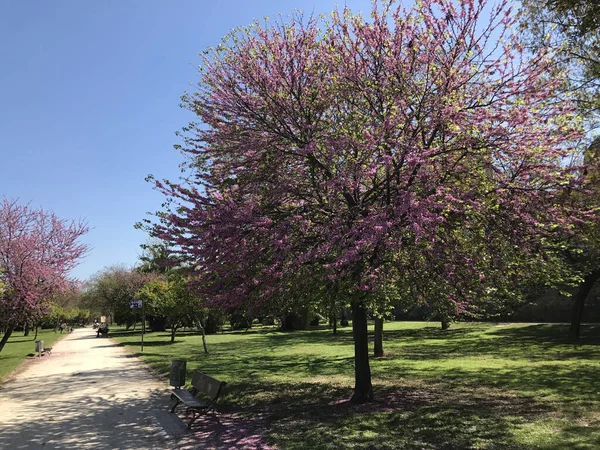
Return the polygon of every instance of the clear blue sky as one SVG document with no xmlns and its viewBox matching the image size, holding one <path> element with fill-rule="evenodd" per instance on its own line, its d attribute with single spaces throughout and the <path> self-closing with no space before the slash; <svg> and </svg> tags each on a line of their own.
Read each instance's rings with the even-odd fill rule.
<svg viewBox="0 0 600 450">
<path fill-rule="evenodd" d="M 84 219 L 93 228 L 83 240 L 93 249 L 72 275 L 83 280 L 106 266 L 117 264 L 134 265 L 147 236 L 132 226 L 148 212 L 158 210 L 163 199 L 143 180 L 150 172 L 158 178 L 177 179 L 181 157 L 171 146 L 179 142 L 174 133 L 192 119 L 191 113 L 179 108 L 179 97 L 197 78 L 198 53 L 208 46 L 217 44 L 231 29 L 265 16 L 287 15 L 297 8 L 309 13 L 328 13 L 338 4 L 367 12 L 371 9 L 369 0 L 245 0 L 214 1 L 152 0 L 56 0 L 46 1 L 0 0 L 0 195 L 53 211 L 63 218 Z"/>
</svg>

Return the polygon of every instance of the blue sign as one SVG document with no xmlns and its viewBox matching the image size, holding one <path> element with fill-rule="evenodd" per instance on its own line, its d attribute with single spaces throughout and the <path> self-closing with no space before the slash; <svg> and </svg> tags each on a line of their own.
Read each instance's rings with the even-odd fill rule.
<svg viewBox="0 0 600 450">
<path fill-rule="evenodd" d="M 130 308 L 142 308 L 142 300 L 130 300 Z"/>
</svg>

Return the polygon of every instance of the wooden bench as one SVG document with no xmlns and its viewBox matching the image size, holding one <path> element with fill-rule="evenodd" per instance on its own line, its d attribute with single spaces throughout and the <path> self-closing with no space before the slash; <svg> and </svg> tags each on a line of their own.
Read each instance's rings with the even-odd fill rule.
<svg viewBox="0 0 600 450">
<path fill-rule="evenodd" d="M 189 430 L 194 422 L 202 415 L 206 414 L 215 408 L 218 399 L 226 382 L 220 381 L 197 370 L 193 374 L 191 384 L 192 386 L 190 390 L 175 388 L 171 391 L 171 397 L 175 402 L 170 412 L 174 413 L 177 406 L 183 404 L 187 407 L 186 412 L 186 416 L 191 414 L 191 418 L 187 428 Z"/>
</svg>

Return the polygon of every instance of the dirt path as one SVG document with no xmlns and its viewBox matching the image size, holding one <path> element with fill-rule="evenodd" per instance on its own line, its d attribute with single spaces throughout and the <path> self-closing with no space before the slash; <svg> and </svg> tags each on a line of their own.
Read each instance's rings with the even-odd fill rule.
<svg viewBox="0 0 600 450">
<path fill-rule="evenodd" d="M 180 447 L 184 429 L 183 423 L 175 416 L 168 413 L 169 396 L 167 384 L 156 380 L 138 358 L 132 355 L 109 339 L 98 339 L 90 327 L 76 330 L 55 345 L 51 354 L 29 364 L 24 370 L 0 386 L 0 449 L 171 449 Z"/>
</svg>

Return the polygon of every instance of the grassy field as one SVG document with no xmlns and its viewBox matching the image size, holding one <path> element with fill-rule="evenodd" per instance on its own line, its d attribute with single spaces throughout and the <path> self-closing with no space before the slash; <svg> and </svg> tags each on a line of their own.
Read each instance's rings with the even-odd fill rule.
<svg viewBox="0 0 600 450">
<path fill-rule="evenodd" d="M 394 322 L 385 324 L 384 348 L 386 357 L 370 360 L 376 401 L 365 405 L 349 405 L 353 382 L 353 348 L 350 328 L 342 328 L 336 336 L 326 329 L 286 334 L 265 328 L 207 336 L 210 354 L 204 355 L 200 335 L 181 333 L 172 345 L 167 332 L 146 334 L 143 358 L 160 373 L 168 375 L 171 359 L 188 359 L 188 381 L 195 367 L 229 383 L 219 410 L 265 421 L 266 440 L 281 449 L 551 449 L 600 449 L 600 327 L 584 327 L 584 345 L 573 346 L 566 341 L 567 327 L 556 325 L 530 325 L 456 324 L 446 331 L 439 329 L 437 324 Z M 117 332 L 112 336 L 139 353 L 139 333 Z"/>
<path fill-rule="evenodd" d="M 0 381 L 16 368 L 31 354 L 35 354 L 35 342 L 33 339 L 35 335 L 35 331 L 31 331 L 30 336 L 24 337 L 22 332 L 13 332 L 6 345 L 0 353 Z M 51 329 L 49 330 L 39 330 L 37 340 L 43 340 L 46 347 L 50 346 L 62 336 L 60 333 L 56 333 Z"/>
</svg>

